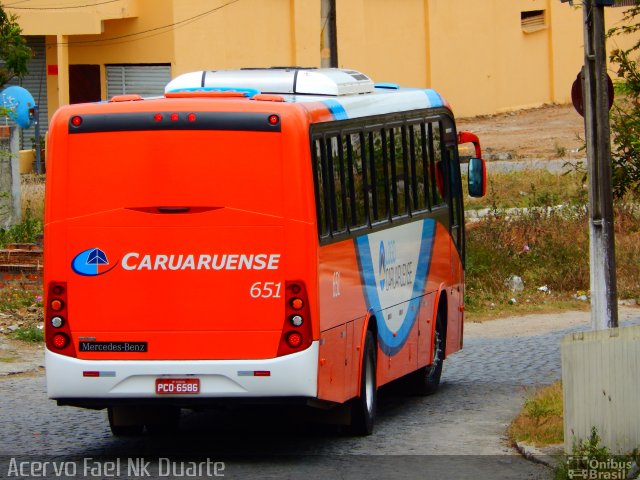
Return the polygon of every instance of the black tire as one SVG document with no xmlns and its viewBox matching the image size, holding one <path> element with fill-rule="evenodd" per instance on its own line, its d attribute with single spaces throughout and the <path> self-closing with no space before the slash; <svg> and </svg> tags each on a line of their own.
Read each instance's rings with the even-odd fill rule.
<svg viewBox="0 0 640 480">
<path fill-rule="evenodd" d="M 440 383 L 444 359 L 446 335 L 443 325 L 442 315 L 439 310 L 436 317 L 436 327 L 433 340 L 433 354 L 431 364 L 421 368 L 409 375 L 408 380 L 411 393 L 423 396 L 432 394 L 436 392 Z"/>
<path fill-rule="evenodd" d="M 351 417 L 350 430 L 352 434 L 364 436 L 372 434 L 374 427 L 376 413 L 377 401 L 376 364 L 376 347 L 373 333 L 369 330 L 366 335 L 362 361 L 361 382 L 360 395 L 351 401 Z"/>
<path fill-rule="evenodd" d="M 113 436 L 120 437 L 129 437 L 142 435 L 144 427 L 144 423 L 122 423 L 121 417 L 130 417 L 134 411 L 125 407 L 108 407 L 108 419 L 110 428 Z"/>
</svg>

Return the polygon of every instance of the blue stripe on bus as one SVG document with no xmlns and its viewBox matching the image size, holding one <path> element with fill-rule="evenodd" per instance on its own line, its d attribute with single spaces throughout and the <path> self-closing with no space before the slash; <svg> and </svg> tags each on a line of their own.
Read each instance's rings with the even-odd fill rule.
<svg viewBox="0 0 640 480">
<path fill-rule="evenodd" d="M 392 356 L 398 353 L 406 342 L 417 317 L 420 306 L 421 297 L 425 294 L 425 289 L 431 263 L 431 259 L 435 237 L 436 223 L 432 218 L 423 221 L 422 235 L 417 267 L 412 292 L 411 299 L 408 303 L 404 319 L 398 331 L 394 333 L 388 327 L 384 319 L 384 315 L 378 315 L 382 310 L 379 298 L 368 236 L 363 236 L 356 239 L 356 245 L 360 262 L 362 280 L 368 308 L 377 316 L 378 334 L 381 349 L 387 356 Z"/>
<path fill-rule="evenodd" d="M 325 100 L 323 103 L 326 105 L 334 116 L 335 120 L 345 120 L 349 118 L 346 111 L 342 105 L 338 101 L 334 100 Z"/>
<path fill-rule="evenodd" d="M 429 89 L 425 89 L 424 91 L 428 98 L 430 103 L 430 106 L 435 108 L 436 107 L 442 107 L 444 106 L 444 102 L 442 98 L 439 93 L 438 94 L 435 90 Z"/>
</svg>

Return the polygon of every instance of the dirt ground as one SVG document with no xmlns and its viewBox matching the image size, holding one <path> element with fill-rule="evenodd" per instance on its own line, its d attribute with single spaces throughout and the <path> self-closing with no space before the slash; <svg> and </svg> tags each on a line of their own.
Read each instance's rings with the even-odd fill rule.
<svg viewBox="0 0 640 480">
<path fill-rule="evenodd" d="M 571 105 L 546 105 L 539 108 L 499 114 L 457 119 L 458 130 L 471 131 L 479 136 L 483 150 L 483 157 L 487 160 L 564 159 L 585 158 L 585 152 L 579 150 L 584 144 L 584 127 L 583 118 L 579 116 Z"/>
</svg>

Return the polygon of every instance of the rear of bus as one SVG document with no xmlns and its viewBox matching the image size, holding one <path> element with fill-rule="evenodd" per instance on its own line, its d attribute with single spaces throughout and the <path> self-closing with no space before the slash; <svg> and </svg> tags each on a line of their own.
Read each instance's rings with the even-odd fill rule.
<svg viewBox="0 0 640 480">
<path fill-rule="evenodd" d="M 318 338 L 317 312 L 309 307 L 316 304 L 316 255 L 300 247 L 317 245 L 312 191 L 306 120 L 294 105 L 237 98 L 169 98 L 146 100 L 124 97 L 108 103 L 71 106 L 60 109 L 52 120 L 48 155 L 45 222 L 46 366 L 48 396 L 61 404 L 101 408 L 128 402 L 141 405 L 170 401 L 177 405 L 215 398 L 315 397 L 317 392 Z"/>
</svg>

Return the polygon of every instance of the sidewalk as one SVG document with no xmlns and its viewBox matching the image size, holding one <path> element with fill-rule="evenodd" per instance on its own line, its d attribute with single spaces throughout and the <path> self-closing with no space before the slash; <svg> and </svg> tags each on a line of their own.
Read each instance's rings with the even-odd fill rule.
<svg viewBox="0 0 640 480">
<path fill-rule="evenodd" d="M 44 373 L 44 344 L 22 342 L 8 338 L 6 335 L 0 335 L 0 378 L 12 375 L 23 374 Z"/>
</svg>

